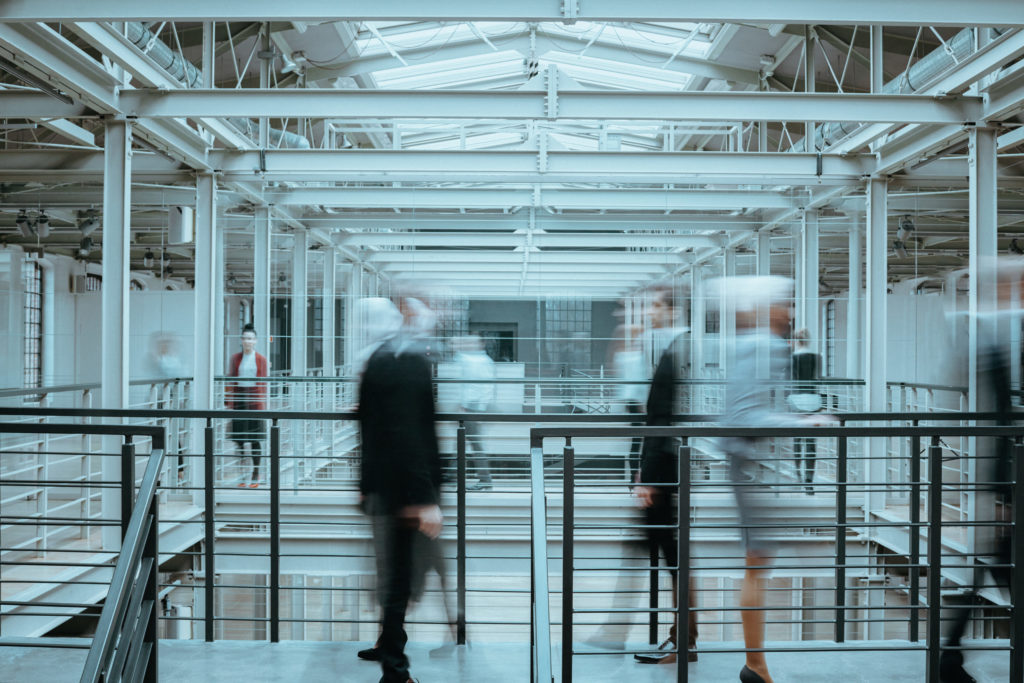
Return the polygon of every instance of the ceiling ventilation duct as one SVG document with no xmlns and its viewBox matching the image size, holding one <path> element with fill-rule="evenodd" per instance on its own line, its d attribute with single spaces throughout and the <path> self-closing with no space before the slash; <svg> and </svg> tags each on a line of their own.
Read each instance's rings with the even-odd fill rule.
<svg viewBox="0 0 1024 683">
<path fill-rule="evenodd" d="M 164 69 L 173 77 L 189 88 L 201 87 L 202 82 L 202 72 L 192 64 L 185 60 L 159 39 L 150 29 L 150 23 L 140 22 L 126 22 L 126 36 L 132 43 Z M 270 143 L 276 147 L 292 149 L 310 149 L 310 143 L 304 136 L 278 129 L 270 129 Z M 232 124 L 250 137 L 255 138 L 258 133 L 258 128 L 250 119 L 235 117 L 228 119 Z"/>
<path fill-rule="evenodd" d="M 954 66 L 974 52 L 974 28 L 965 28 L 941 46 L 921 58 L 905 71 L 884 85 L 882 89 L 883 94 L 910 94 L 916 92 L 937 76 Z M 860 129 L 864 125 L 856 122 L 831 122 L 817 128 L 815 134 L 816 149 L 821 150 Z"/>
</svg>

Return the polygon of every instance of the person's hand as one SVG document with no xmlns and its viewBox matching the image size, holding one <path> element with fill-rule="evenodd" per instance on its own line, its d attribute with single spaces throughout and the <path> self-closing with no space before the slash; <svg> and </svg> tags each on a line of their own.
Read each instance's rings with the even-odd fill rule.
<svg viewBox="0 0 1024 683">
<path fill-rule="evenodd" d="M 431 539 L 435 539 L 439 537 L 442 527 L 443 517 L 440 507 L 436 505 L 420 505 L 408 506 L 402 510 L 401 516 L 408 519 L 416 521 L 418 530 Z"/>
<path fill-rule="evenodd" d="M 640 485 L 633 488 L 633 492 L 637 499 L 637 505 L 642 508 L 649 508 L 653 504 L 656 493 L 653 487 Z"/>
</svg>

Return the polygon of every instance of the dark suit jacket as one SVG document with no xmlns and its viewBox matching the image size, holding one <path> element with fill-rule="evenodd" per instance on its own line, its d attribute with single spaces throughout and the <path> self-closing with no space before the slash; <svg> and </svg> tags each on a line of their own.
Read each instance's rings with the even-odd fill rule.
<svg viewBox="0 0 1024 683">
<path fill-rule="evenodd" d="M 689 376 L 689 334 L 684 332 L 677 335 L 662 354 L 653 374 L 646 409 L 646 426 L 670 426 L 676 408 L 678 392 L 677 381 Z M 641 456 L 640 483 L 666 483 L 678 481 L 678 439 L 670 437 L 646 437 L 644 441 Z"/>
<path fill-rule="evenodd" d="M 360 386 L 358 411 L 361 431 L 361 493 L 376 496 L 386 512 L 394 512 L 407 505 L 438 504 L 441 479 L 440 460 L 436 433 L 431 367 L 425 355 L 415 350 L 396 355 L 394 345 L 388 341 L 372 355 L 367 363 Z"/>
</svg>

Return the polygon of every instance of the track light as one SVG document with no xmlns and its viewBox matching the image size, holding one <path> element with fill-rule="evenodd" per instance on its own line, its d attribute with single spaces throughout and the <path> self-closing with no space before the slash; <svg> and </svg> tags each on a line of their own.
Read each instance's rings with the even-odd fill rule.
<svg viewBox="0 0 1024 683">
<path fill-rule="evenodd" d="M 77 224 L 80 231 L 86 236 L 90 234 L 98 228 L 100 224 L 98 215 L 95 209 L 90 209 L 83 212 L 79 212 L 78 220 Z"/>
<path fill-rule="evenodd" d="M 1008 253 L 1016 255 L 1024 255 L 1024 250 L 1018 242 L 1016 238 L 1013 238 L 1008 246 Z"/>
<path fill-rule="evenodd" d="M 291 73 L 300 74 L 305 69 L 308 62 L 303 51 L 294 51 L 290 56 L 282 54 L 281 58 L 284 65 L 281 71 L 282 74 Z"/>
<path fill-rule="evenodd" d="M 80 242 L 78 253 L 79 258 L 84 259 L 88 258 L 91 252 L 93 245 L 92 239 L 88 236 L 84 236 Z"/>
<path fill-rule="evenodd" d="M 151 268 L 153 264 L 154 260 L 154 256 L 153 252 L 148 248 L 143 257 L 143 266 L 146 268 Z"/>
<path fill-rule="evenodd" d="M 905 243 L 901 239 L 896 239 L 893 243 L 893 250 L 896 257 L 901 258 L 907 258 L 908 254 Z"/>
<path fill-rule="evenodd" d="M 49 216 L 41 209 L 35 222 L 35 226 L 36 232 L 40 238 L 47 238 L 50 233 Z"/>
<path fill-rule="evenodd" d="M 167 278 L 173 277 L 173 267 L 169 262 L 164 269 L 164 277 Z"/>
<path fill-rule="evenodd" d="M 16 218 L 16 225 L 19 229 L 24 237 L 28 239 L 32 238 L 35 234 L 26 212 L 23 208 Z"/>
</svg>

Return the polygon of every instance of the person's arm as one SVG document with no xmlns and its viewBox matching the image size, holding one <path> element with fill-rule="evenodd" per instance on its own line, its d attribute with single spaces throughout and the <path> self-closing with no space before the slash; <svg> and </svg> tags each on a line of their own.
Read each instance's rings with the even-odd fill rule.
<svg viewBox="0 0 1024 683">
<path fill-rule="evenodd" d="M 228 381 L 225 385 L 225 407 L 229 410 L 234 409 L 234 404 L 235 382 Z M 236 363 L 237 353 L 231 357 L 229 363 L 228 374 L 233 377 L 237 377 L 237 365 Z"/>
</svg>

